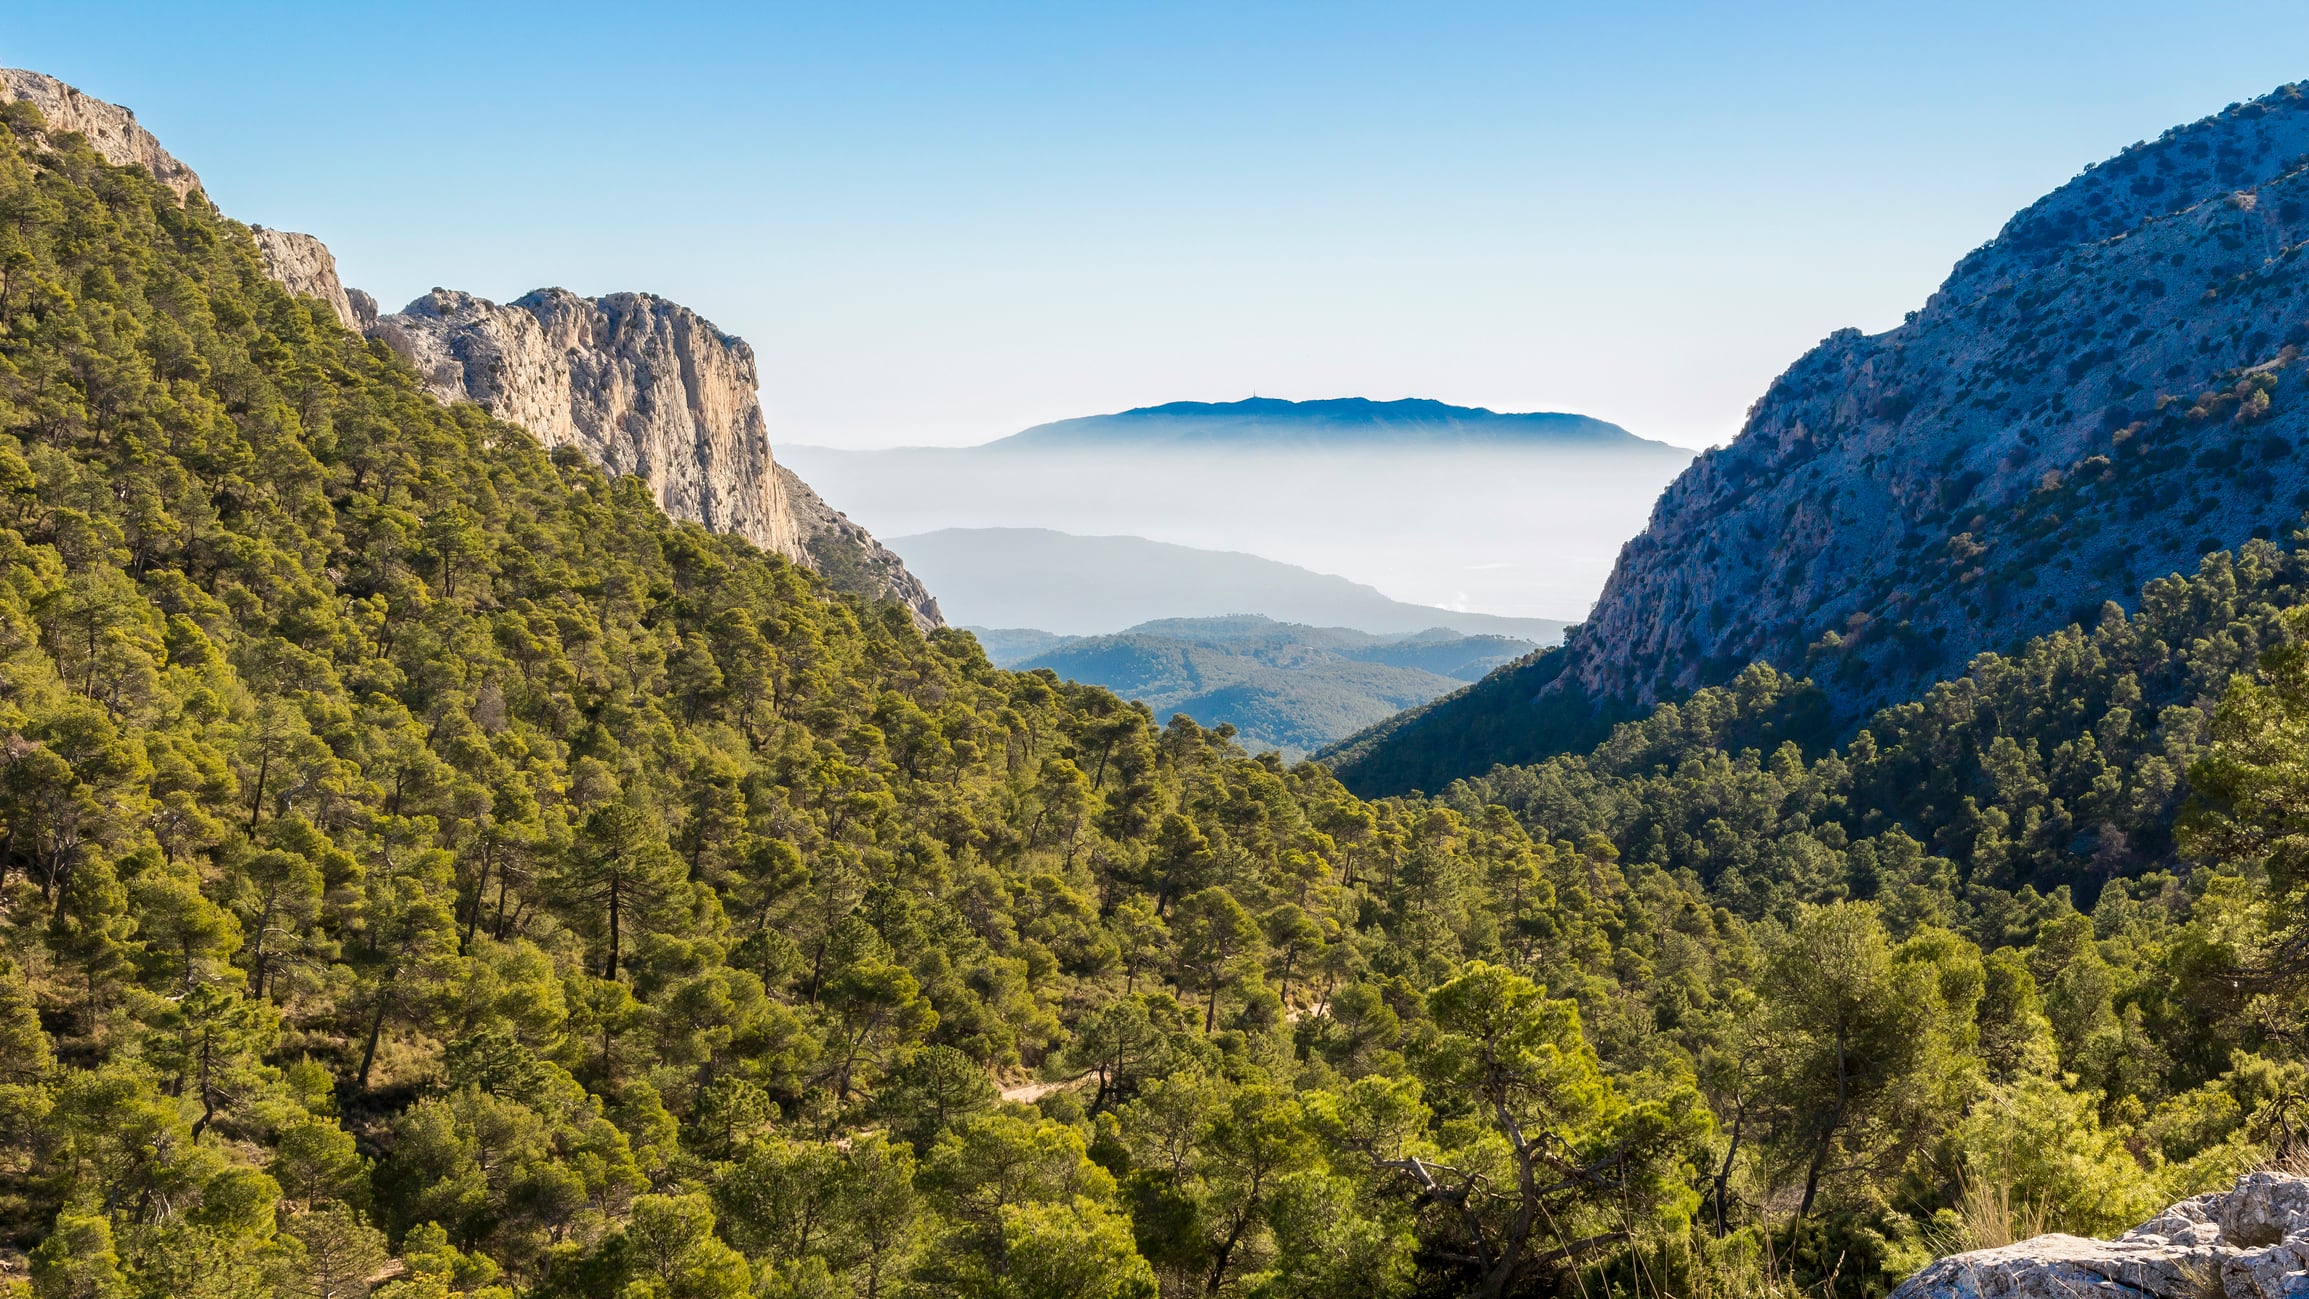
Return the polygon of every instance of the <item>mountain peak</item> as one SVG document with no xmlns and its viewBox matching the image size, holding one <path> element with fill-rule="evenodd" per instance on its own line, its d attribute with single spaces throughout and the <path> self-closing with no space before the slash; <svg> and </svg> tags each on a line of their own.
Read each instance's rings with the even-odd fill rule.
<svg viewBox="0 0 2309 1299">
<path fill-rule="evenodd" d="M 1380 401 L 1359 397 L 1297 401 L 1253 396 L 1232 402 L 1182 401 L 1038 425 L 990 445 L 1017 449 L 1102 448 L 1168 445 L 1256 447 L 1294 445 L 1523 445 L 1541 447 L 1675 450 L 1634 435 L 1618 425 L 1584 415 L 1556 412 L 1504 413 L 1419 398 Z"/>
<path fill-rule="evenodd" d="M 1736 440 L 1699 458 L 1661 495 L 1648 528 L 1625 546 L 1589 619 L 1561 650 L 1342 751 L 1341 773 L 1362 790 L 1423 786 L 1583 745 L 1612 717 L 1728 680 L 1753 661 L 1814 678 L 1845 725 L 1960 672 L 1974 657 L 2139 600 L 2145 583 L 2196 568 L 2200 554 L 2287 532 L 2309 506 L 2309 322 L 2309 96 L 2293 85 L 2122 151 L 2017 214 L 1902 325 L 1877 336 L 1842 329 L 1796 361 L 1761 397 Z M 1478 731 L 1504 738 L 1475 752 L 1459 738 Z"/>
</svg>

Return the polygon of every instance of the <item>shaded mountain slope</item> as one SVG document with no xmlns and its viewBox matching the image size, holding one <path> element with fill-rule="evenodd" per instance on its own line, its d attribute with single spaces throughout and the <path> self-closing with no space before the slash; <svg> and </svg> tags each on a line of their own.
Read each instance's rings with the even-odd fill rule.
<svg viewBox="0 0 2309 1299">
<path fill-rule="evenodd" d="M 1843 330 L 1801 359 L 1763 395 L 1734 443 L 1703 455 L 1659 500 L 1646 531 L 1626 546 L 1592 615 L 1562 651 L 1340 749 L 1341 775 L 1365 791 L 1424 785 L 1590 743 L 1611 718 L 1729 677 L 1754 660 L 1814 675 L 1845 726 L 1875 706 L 1912 697 L 1983 650 L 2008 646 L 2137 592 L 2144 580 L 2191 568 L 2200 553 L 2275 533 L 2309 503 L 2309 392 L 2300 351 L 2309 338 L 2309 98 L 2292 86 L 2121 153 L 2018 215 L 1902 326 L 1875 337 Z"/>
</svg>

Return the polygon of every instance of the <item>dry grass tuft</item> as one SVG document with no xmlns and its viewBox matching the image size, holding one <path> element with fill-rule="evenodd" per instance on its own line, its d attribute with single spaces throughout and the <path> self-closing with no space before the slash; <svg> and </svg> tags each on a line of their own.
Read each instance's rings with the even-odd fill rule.
<svg viewBox="0 0 2309 1299">
<path fill-rule="evenodd" d="M 2009 1182 L 2001 1177 L 1992 1181 L 1973 1178 L 1960 1173 L 1958 1212 L 1963 1251 L 2005 1247 L 2046 1233 L 2048 1226 L 2048 1207 L 2043 1201 L 2030 1201 L 2016 1196 Z"/>
</svg>

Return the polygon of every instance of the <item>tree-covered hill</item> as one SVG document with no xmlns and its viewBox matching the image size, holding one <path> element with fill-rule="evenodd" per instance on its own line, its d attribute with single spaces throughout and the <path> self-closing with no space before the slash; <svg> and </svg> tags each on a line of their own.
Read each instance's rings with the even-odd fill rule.
<svg viewBox="0 0 2309 1299">
<path fill-rule="evenodd" d="M 864 607 L 783 560 L 660 514 L 638 481 L 612 480 L 469 405 L 438 405 L 397 358 L 266 279 L 247 231 L 10 106 L 0 124 L 0 1294 L 58 1299 L 950 1296 L 1876 1295 L 1935 1251 L 2011 1229 L 1998 1204 L 2072 1231 L 2105 1231 L 2266 1156 L 2303 1095 L 2297 999 L 2280 960 L 2296 941 L 2301 657 L 2266 626 L 2296 561 L 2257 550 L 2177 591 L 2167 622 L 2112 624 L 1916 715 L 1882 758 L 1802 756 L 1801 688 L 1767 674 L 1619 735 L 1593 760 L 1433 801 L 1360 801 L 1316 765 L 1289 766 L 1051 674 L 998 671 L 967 636 Z M 2269 643 L 2266 686 L 2238 685 L 2209 732 L 2127 702 L 2242 668 Z M 2089 915 L 2050 884 L 2070 825 L 2124 830 Z M 2206 794 L 2170 853 L 2172 777 L 2196 754 Z"/>
<path fill-rule="evenodd" d="M 1917 886 L 1908 903 L 1993 945 L 2004 936 L 1980 910 L 2000 912 L 2011 892 L 2071 890 L 2087 906 L 2107 884 L 2180 867 L 2174 834 L 2192 765 L 2205 753 L 2219 705 L 2233 680 L 2293 636 L 2289 614 L 2309 600 L 2309 552 L 2255 541 L 2236 554 L 2212 553 L 2195 574 L 2150 583 L 2131 616 L 2112 603 L 2095 622 L 2037 638 L 2010 655 L 1981 655 L 1964 675 L 1936 686 L 1921 700 L 1879 711 L 1848 744 L 1828 748 L 1827 709 L 1816 686 L 1755 664 L 1736 680 L 1618 726 L 1590 752 L 1510 768 L 1450 787 L 1445 800 L 1460 807 L 1510 806 L 1543 838 L 1608 837 L 1624 858 L 1698 876 L 1723 903 L 1753 917 L 1825 900 Z M 1900 853 L 1920 875 L 1886 874 L 1884 852 Z"/>
<path fill-rule="evenodd" d="M 1290 761 L 1403 709 L 1429 701 L 1534 648 L 1531 642 L 1493 635 L 1469 636 L 1437 628 L 1409 635 L 1379 635 L 1338 627 L 1313 627 L 1247 615 L 1222 618 L 1162 619 L 1103 636 L 1055 637 L 1032 631 L 990 632 L 980 637 L 997 663 L 1022 670 L 1048 668 L 1066 679 L 1094 684 L 1147 704 L 1158 717 L 1183 712 L 1205 724 L 1233 726 L 1241 745 L 1253 752 L 1274 750 Z"/>
</svg>

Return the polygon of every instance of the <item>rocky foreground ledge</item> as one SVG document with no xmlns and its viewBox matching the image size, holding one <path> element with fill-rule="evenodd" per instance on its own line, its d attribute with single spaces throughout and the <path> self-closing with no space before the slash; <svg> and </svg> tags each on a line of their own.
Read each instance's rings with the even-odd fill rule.
<svg viewBox="0 0 2309 1299">
<path fill-rule="evenodd" d="M 2077 1299 L 2081 1296 L 2134 1299 L 2309 1299 L 2309 1178 L 2258 1171 L 2241 1176 L 2233 1189 L 2186 1199 L 2111 1242 L 2051 1233 L 2009 1246 L 1950 1256 L 1916 1273 L 1894 1291 L 1890 1299 Z"/>
</svg>

